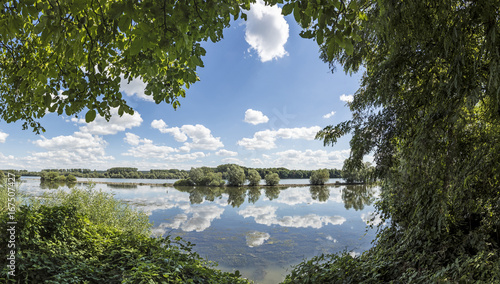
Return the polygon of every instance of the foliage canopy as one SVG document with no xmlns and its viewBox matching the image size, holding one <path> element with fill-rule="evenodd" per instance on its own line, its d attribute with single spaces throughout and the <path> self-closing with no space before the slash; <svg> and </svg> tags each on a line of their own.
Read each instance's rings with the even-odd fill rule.
<svg viewBox="0 0 500 284">
<path fill-rule="evenodd" d="M 81 1 L 48 1 L 29 0 L 25 1 L 2 1 L 0 17 L 0 118 L 7 122 L 24 121 L 23 129 L 31 128 L 38 133 L 45 130 L 37 120 L 50 111 L 71 116 L 86 110 L 85 118 L 87 122 L 93 121 L 98 114 L 109 120 L 112 108 L 116 108 L 120 116 L 126 113 L 132 114 L 133 110 L 122 97 L 119 89 L 121 80 L 140 79 L 146 83 L 145 94 L 152 97 L 156 103 L 164 102 L 172 104 L 175 109 L 179 106 L 179 97 L 185 97 L 185 89 L 199 79 L 196 73 L 197 67 L 203 67 L 202 57 L 206 51 L 199 43 L 206 41 L 218 42 L 223 36 L 223 29 L 229 26 L 230 21 L 242 15 L 241 8 L 249 9 L 250 0 L 210 1 L 160 1 L 156 0 L 132 1 L 85 0 Z"/>
</svg>

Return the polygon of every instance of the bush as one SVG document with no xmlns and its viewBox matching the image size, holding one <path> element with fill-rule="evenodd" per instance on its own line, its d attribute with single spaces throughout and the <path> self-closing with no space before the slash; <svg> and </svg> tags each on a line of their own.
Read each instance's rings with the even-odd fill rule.
<svg viewBox="0 0 500 284">
<path fill-rule="evenodd" d="M 310 177 L 310 184 L 313 185 L 324 185 L 329 179 L 329 171 L 326 169 L 319 169 L 321 170 L 317 170 L 313 171 Z"/>
<path fill-rule="evenodd" d="M 66 178 L 66 182 L 68 182 L 73 183 L 77 181 L 77 178 L 74 176 L 70 174 L 70 176 L 69 174 Z"/>
<path fill-rule="evenodd" d="M 250 169 L 249 168 L 248 173 L 249 186 L 258 186 L 260 183 L 261 177 L 259 173 L 254 169 Z"/>
<path fill-rule="evenodd" d="M 173 186 L 174 185 L 175 186 L 193 186 L 196 184 L 190 179 L 181 179 L 174 182 Z"/>
<path fill-rule="evenodd" d="M 228 185 L 231 186 L 241 186 L 245 183 L 246 177 L 244 171 L 240 166 L 236 165 L 230 165 L 227 172 Z"/>
<path fill-rule="evenodd" d="M 278 174 L 276 173 L 270 173 L 266 175 L 265 178 L 266 185 L 270 186 L 274 186 L 279 184 L 280 179 Z"/>
</svg>

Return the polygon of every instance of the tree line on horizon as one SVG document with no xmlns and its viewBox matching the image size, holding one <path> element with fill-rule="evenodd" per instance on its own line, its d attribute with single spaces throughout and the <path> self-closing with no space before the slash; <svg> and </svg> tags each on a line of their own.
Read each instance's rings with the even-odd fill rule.
<svg viewBox="0 0 500 284">
<path fill-rule="evenodd" d="M 9 172 L 24 176 L 41 176 L 43 172 L 56 172 L 60 175 L 72 175 L 76 177 L 87 178 L 119 178 L 142 179 L 185 179 L 189 177 L 190 170 L 168 169 L 151 169 L 148 171 L 139 171 L 138 168 L 130 167 L 115 167 L 105 170 L 95 170 L 78 168 L 64 169 L 43 169 L 39 172 L 35 171 L 21 170 L 3 170 Z M 301 170 L 289 169 L 282 167 L 276 168 L 254 168 L 263 180 L 268 173 L 277 173 L 280 179 L 307 179 L 311 177 L 313 170 Z M 216 167 L 199 167 L 205 171 L 216 173 L 221 173 L 223 179 L 227 179 L 227 171 L 232 164 L 224 164 Z M 329 178 L 343 178 L 342 170 L 333 168 L 328 170 L 329 174 Z M 247 176 L 248 172 L 252 168 L 240 166 L 244 171 Z"/>
</svg>

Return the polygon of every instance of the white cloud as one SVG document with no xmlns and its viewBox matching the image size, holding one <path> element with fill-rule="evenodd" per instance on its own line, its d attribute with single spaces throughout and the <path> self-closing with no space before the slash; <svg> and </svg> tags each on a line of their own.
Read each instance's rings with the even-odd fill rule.
<svg viewBox="0 0 500 284">
<path fill-rule="evenodd" d="M 343 94 L 340 96 L 340 100 L 348 103 L 352 102 L 354 98 L 353 95 L 347 95 Z"/>
<path fill-rule="evenodd" d="M 167 128 L 167 124 L 161 119 L 159 120 L 153 120 L 150 126 L 156 129 L 157 129 L 162 133 L 168 133 L 172 135 L 177 142 L 184 142 L 189 138 L 177 127 Z"/>
<path fill-rule="evenodd" d="M 5 143 L 6 139 L 6 138 L 10 135 L 1 131 L 0 132 L 0 143 Z"/>
<path fill-rule="evenodd" d="M 186 135 L 193 140 L 191 143 L 186 142 L 185 145 L 192 149 L 211 150 L 215 150 L 219 148 L 224 147 L 223 143 L 220 141 L 220 137 L 213 137 L 210 130 L 204 126 L 199 124 L 194 125 L 184 125 L 179 129 Z"/>
<path fill-rule="evenodd" d="M 125 142 L 131 145 L 135 145 L 133 146 L 139 145 L 140 141 L 140 137 L 137 135 L 130 133 L 126 133 L 126 137 L 124 139 Z"/>
<path fill-rule="evenodd" d="M 145 159 L 151 159 L 167 161 L 174 162 L 179 162 L 199 159 L 200 158 L 206 157 L 206 154 L 202 152 L 196 152 L 185 154 L 174 154 L 180 152 L 190 152 L 180 149 L 176 149 L 172 147 L 168 146 L 159 145 L 155 145 L 152 140 L 144 138 L 145 139 L 140 139 L 140 137 L 134 134 L 126 133 L 126 137 L 124 139 L 127 143 L 134 146 L 121 155 Z"/>
<path fill-rule="evenodd" d="M 238 141 L 237 144 L 245 148 L 250 150 L 259 149 L 269 149 L 276 148 L 275 142 L 278 138 L 285 139 L 298 139 L 313 140 L 316 134 L 321 128 L 318 126 L 311 126 L 313 127 L 291 128 L 283 128 L 276 130 L 269 130 L 259 131 L 255 133 L 253 138 L 244 138 Z"/>
<path fill-rule="evenodd" d="M 215 150 L 224 146 L 219 137 L 214 137 L 209 129 L 204 126 L 200 124 L 192 125 L 184 125 L 181 127 L 176 127 L 168 128 L 167 124 L 162 120 L 154 120 L 151 124 L 152 127 L 159 130 L 162 133 L 168 133 L 174 136 L 174 139 L 179 142 L 185 142 L 181 150 L 188 153 L 191 149 L 210 150 Z M 189 137 L 193 142 L 186 142 Z"/>
<path fill-rule="evenodd" d="M 237 164 L 241 164 L 239 165 L 243 164 L 242 161 L 236 158 L 225 158 L 220 161 L 224 163 Z"/>
<path fill-rule="evenodd" d="M 244 121 L 251 124 L 255 125 L 263 123 L 267 123 L 269 120 L 270 119 L 266 116 L 260 111 L 255 110 L 251 109 L 249 109 L 245 112 L 245 116 Z"/>
<path fill-rule="evenodd" d="M 132 142 L 142 142 L 142 144 L 137 143 L 135 147 L 130 148 L 126 153 L 123 153 L 123 155 L 128 156 L 132 156 L 132 157 L 149 159 L 150 158 L 164 159 L 168 158 L 170 153 L 175 152 L 174 148 L 167 146 L 162 146 L 154 145 L 151 140 L 145 139 L 139 140 L 139 136 L 132 138 Z"/>
<path fill-rule="evenodd" d="M 215 153 L 215 154 L 219 156 L 236 156 L 239 154 L 236 152 L 223 149 L 220 150 Z"/>
<path fill-rule="evenodd" d="M 335 111 L 333 111 L 327 114 L 323 115 L 323 118 L 327 119 L 331 117 L 335 114 Z"/>
<path fill-rule="evenodd" d="M 246 24 L 245 39 L 252 49 L 256 50 L 262 62 L 269 61 L 276 58 L 280 58 L 288 54 L 284 47 L 287 41 L 289 34 L 289 26 L 281 13 L 281 9 L 277 5 L 273 6 L 266 6 L 262 0 L 258 0 L 256 3 L 252 4 L 249 12 L 247 13 L 248 17 Z"/>
<path fill-rule="evenodd" d="M 143 121 L 140 114 L 136 110 L 133 115 L 131 115 L 125 113 L 121 118 L 118 114 L 118 108 L 111 108 L 110 111 L 111 117 L 108 122 L 103 116 L 97 115 L 96 119 L 92 122 L 88 123 L 83 119 L 72 118 L 71 121 L 81 124 L 87 124 L 80 127 L 80 131 L 83 132 L 100 135 L 105 135 L 116 134 L 117 132 L 124 131 L 127 129 L 140 126 Z"/>
<path fill-rule="evenodd" d="M 246 242 L 247 246 L 252 247 L 260 246 L 260 245 L 264 244 L 264 242 L 270 238 L 270 235 L 268 233 L 256 231 L 251 231 L 247 233 L 246 234 Z"/>
<path fill-rule="evenodd" d="M 312 150 L 308 149 L 304 151 L 294 150 L 288 150 L 274 153 L 273 155 L 278 157 L 273 160 L 273 166 L 285 166 L 288 168 L 313 169 L 324 168 L 342 168 L 344 159 L 349 158 L 350 150 L 331 151 L 321 150 Z"/>
<path fill-rule="evenodd" d="M 146 83 L 143 82 L 141 78 L 135 78 L 129 82 L 128 83 L 128 79 L 125 79 L 123 75 L 121 76 L 120 77 L 121 81 L 120 82 L 120 92 L 124 92 L 127 96 L 132 96 L 134 95 L 138 97 L 143 100 L 147 101 L 154 102 L 153 96 L 149 96 L 145 94 Z"/>
<path fill-rule="evenodd" d="M 20 159 L 25 161 L 26 165 L 32 165 L 38 169 L 42 164 L 44 168 L 55 167 L 60 168 L 77 166 L 86 167 L 90 164 L 97 167 L 115 159 L 111 156 L 105 156 L 105 149 L 107 142 L 101 137 L 88 133 L 80 132 L 76 132 L 72 135 L 64 136 L 59 136 L 49 139 L 42 136 L 42 138 L 32 143 L 47 150 L 46 152 L 36 152 L 28 156 Z"/>
</svg>

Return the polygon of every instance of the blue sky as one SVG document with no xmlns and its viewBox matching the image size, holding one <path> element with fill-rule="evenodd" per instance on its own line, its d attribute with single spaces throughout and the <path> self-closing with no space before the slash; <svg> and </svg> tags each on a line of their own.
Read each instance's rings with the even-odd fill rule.
<svg viewBox="0 0 500 284">
<path fill-rule="evenodd" d="M 343 161 L 349 154 L 349 137 L 342 138 L 337 145 L 324 147 L 322 141 L 313 140 L 315 133 L 327 125 L 335 124 L 350 118 L 350 112 L 346 104 L 359 87 L 361 74 L 345 75 L 340 67 L 333 75 L 329 70 L 328 65 L 320 60 L 316 41 L 299 38 L 300 28 L 291 17 L 282 17 L 278 7 L 266 7 L 257 2 L 248 14 L 248 22 L 234 21 L 229 29 L 225 29 L 224 39 L 217 43 L 204 43 L 207 54 L 203 59 L 205 67 L 197 71 L 201 80 L 188 89 L 186 98 L 181 98 L 181 107 L 174 111 L 171 105 L 163 104 L 157 105 L 143 94 L 145 85 L 137 78 L 129 84 L 122 82 L 121 88 L 129 103 L 136 111 L 135 115 L 114 116 L 109 123 L 99 117 L 89 125 L 80 119 L 49 113 L 40 121 L 47 131 L 41 136 L 22 129 L 22 122 L 8 124 L 0 120 L 0 169 L 17 169 L 38 170 L 48 168 L 85 168 L 101 170 L 116 166 L 135 167 L 141 170 L 178 168 L 183 169 L 202 166 L 215 166 L 226 163 L 235 163 L 250 167 L 283 167 L 298 169 L 341 168 Z"/>
</svg>

